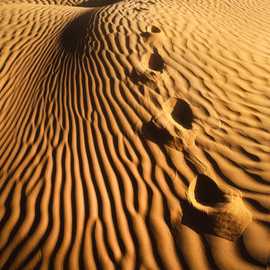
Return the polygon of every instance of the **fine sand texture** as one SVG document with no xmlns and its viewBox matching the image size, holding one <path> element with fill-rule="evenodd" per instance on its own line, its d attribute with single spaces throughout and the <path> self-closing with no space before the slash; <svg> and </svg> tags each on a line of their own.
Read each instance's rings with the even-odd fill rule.
<svg viewBox="0 0 270 270">
<path fill-rule="evenodd" d="M 24 269 L 89 270 L 133 269 L 150 270 L 160 269 L 177 270 L 270 270 L 270 4 L 268 0 L 0 0 L 0 270 Z"/>
</svg>

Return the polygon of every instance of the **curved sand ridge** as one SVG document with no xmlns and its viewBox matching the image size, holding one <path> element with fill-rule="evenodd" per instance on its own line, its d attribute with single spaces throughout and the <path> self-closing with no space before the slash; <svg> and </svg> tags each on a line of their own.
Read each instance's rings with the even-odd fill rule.
<svg viewBox="0 0 270 270">
<path fill-rule="evenodd" d="M 270 160 L 269 37 L 270 6 L 267 0 L 241 1 L 176 1 L 120 1 L 116 3 L 97 1 L 93 8 L 91 1 L 34 1 L 2 0 L 0 6 L 0 246 L 0 269 L 231 269 L 266 269 L 269 260 Z M 228 202 L 238 202 L 229 207 L 229 217 L 211 220 L 211 213 L 222 213 Z M 221 185 L 226 190 L 233 190 L 227 198 L 219 189 Z"/>
</svg>

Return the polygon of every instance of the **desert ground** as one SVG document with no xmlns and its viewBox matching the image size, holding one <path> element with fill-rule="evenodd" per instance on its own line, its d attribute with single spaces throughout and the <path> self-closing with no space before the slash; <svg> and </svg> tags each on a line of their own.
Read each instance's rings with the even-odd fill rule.
<svg viewBox="0 0 270 270">
<path fill-rule="evenodd" d="M 87 270 L 133 269 L 204 270 L 265 270 L 270 268 L 270 0 L 1 0 L 0 5 L 0 270 L 26 269 Z"/>
</svg>

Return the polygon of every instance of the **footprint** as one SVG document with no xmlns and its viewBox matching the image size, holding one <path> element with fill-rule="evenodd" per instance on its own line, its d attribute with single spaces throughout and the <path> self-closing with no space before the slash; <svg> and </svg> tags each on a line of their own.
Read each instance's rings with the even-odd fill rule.
<svg viewBox="0 0 270 270">
<path fill-rule="evenodd" d="M 141 72 L 135 69 L 133 69 L 129 75 L 129 77 L 133 83 L 138 84 L 142 84 L 147 86 L 154 90 L 157 89 L 156 77 L 154 73 L 155 72 Z"/>
<path fill-rule="evenodd" d="M 182 140 L 176 136 L 173 135 L 166 126 L 163 126 L 160 122 L 159 124 L 158 119 L 152 119 L 148 122 L 143 124 L 142 128 L 141 129 L 141 133 L 143 137 L 154 142 L 159 145 L 166 145 L 170 147 L 178 150 L 182 150 L 183 148 Z"/>
<path fill-rule="evenodd" d="M 150 36 L 152 39 L 156 39 L 154 38 L 155 36 L 155 34 L 157 34 L 161 33 L 161 31 L 158 27 L 154 26 L 152 26 L 150 30 L 151 31 L 148 31 L 141 33 L 141 35 L 143 38 L 145 42 L 149 40 L 147 39 L 150 39 Z"/>
<path fill-rule="evenodd" d="M 151 140 L 159 144 L 166 144 L 173 140 L 173 138 L 168 131 L 164 128 L 160 127 L 152 120 L 142 125 L 142 133 L 146 138 Z"/>
<path fill-rule="evenodd" d="M 158 27 L 154 26 L 151 27 L 151 32 L 154 33 L 160 33 L 161 31 Z"/>
<path fill-rule="evenodd" d="M 214 206 L 220 203 L 222 203 L 226 202 L 226 198 L 224 193 L 220 190 L 215 182 L 209 177 L 203 174 L 198 175 L 198 176 L 196 180 L 196 184 L 194 187 L 194 195 L 197 201 L 204 205 Z"/>
<path fill-rule="evenodd" d="M 179 124 L 183 126 L 183 127 L 187 129 L 191 129 L 194 118 L 194 116 L 192 110 L 190 106 L 187 102 L 182 99 L 176 99 L 173 105 L 173 109 L 171 113 L 172 118 Z"/>
<path fill-rule="evenodd" d="M 187 200 L 195 212 L 196 213 L 193 218 L 194 222 L 193 226 L 197 227 L 197 229 L 201 229 L 205 232 L 210 233 L 229 240 L 233 241 L 239 238 L 253 218 L 249 210 L 245 206 L 241 196 L 241 193 L 235 190 L 222 188 L 209 177 L 203 174 L 199 174 L 196 179 L 191 182 L 187 192 Z"/>
<path fill-rule="evenodd" d="M 149 37 L 150 39 L 151 35 L 151 32 L 144 32 L 142 33 L 141 34 L 141 35 L 144 41 L 147 41 Z"/>
<path fill-rule="evenodd" d="M 150 69 L 160 72 L 163 72 L 165 65 L 165 63 L 163 59 L 156 48 L 153 48 L 153 52 L 150 57 L 149 59 L 149 63 L 148 64 Z"/>
<path fill-rule="evenodd" d="M 155 116 L 149 122 L 144 124 L 142 130 L 143 136 L 159 144 L 165 144 L 171 147 L 180 151 L 183 151 L 183 149 L 193 147 L 195 142 L 196 136 L 196 132 L 193 130 L 186 130 L 192 128 L 193 114 L 191 109 L 187 102 L 181 99 L 173 97 L 168 99 L 164 102 L 165 101 L 160 99 L 156 103 L 153 94 L 148 97 L 151 99 L 151 104 L 158 108 L 159 112 L 154 113 Z M 205 172 L 203 169 L 199 172 Z M 144 97 L 147 97 L 146 93 Z M 195 162 L 194 160 L 191 161 Z"/>
</svg>

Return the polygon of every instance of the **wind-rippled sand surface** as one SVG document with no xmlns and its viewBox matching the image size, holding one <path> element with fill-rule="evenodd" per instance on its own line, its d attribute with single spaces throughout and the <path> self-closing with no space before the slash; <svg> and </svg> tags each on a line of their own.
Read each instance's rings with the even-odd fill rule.
<svg viewBox="0 0 270 270">
<path fill-rule="evenodd" d="M 1 0 L 0 5 L 0 269 L 124 269 L 193 269 L 252 270 L 267 269 L 270 257 L 270 31 L 270 0 L 129 0 L 124 1 L 94 0 Z M 219 187 L 235 191 L 227 195 L 220 191 Z"/>
</svg>

